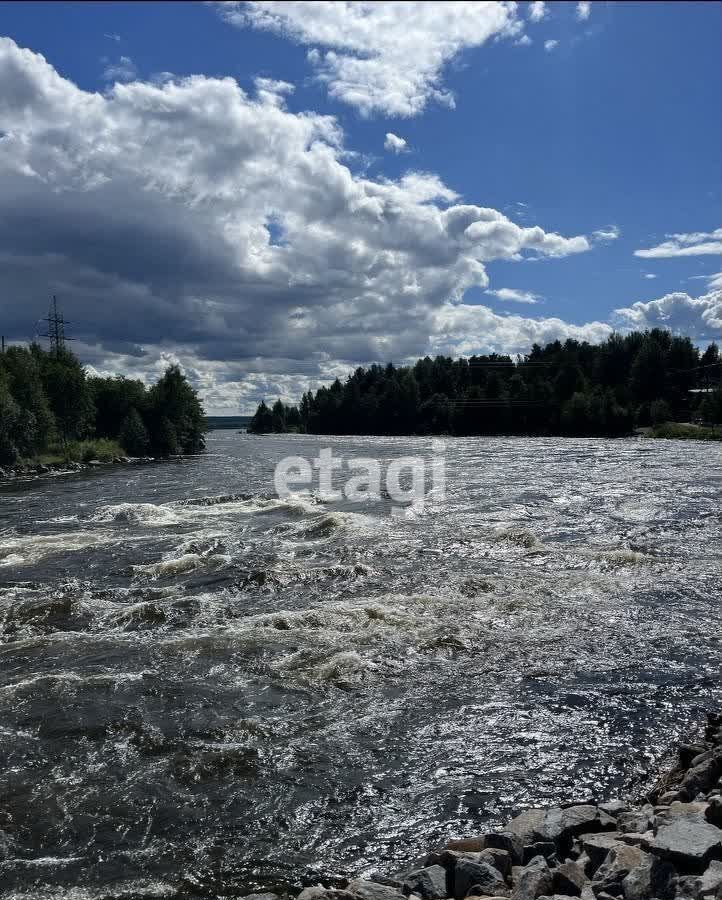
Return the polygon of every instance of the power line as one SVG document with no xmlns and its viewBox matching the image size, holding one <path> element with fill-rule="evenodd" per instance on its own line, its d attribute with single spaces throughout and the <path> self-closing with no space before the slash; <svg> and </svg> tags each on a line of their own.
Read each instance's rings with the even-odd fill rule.
<svg viewBox="0 0 722 900">
<path fill-rule="evenodd" d="M 42 320 L 48 322 L 48 331 L 40 334 L 40 336 L 49 338 L 51 352 L 58 356 L 65 350 L 65 341 L 74 339 L 65 335 L 65 325 L 69 323 L 64 318 L 62 313 L 58 313 L 57 304 L 57 299 L 54 294 L 52 300 L 47 318 Z"/>
</svg>

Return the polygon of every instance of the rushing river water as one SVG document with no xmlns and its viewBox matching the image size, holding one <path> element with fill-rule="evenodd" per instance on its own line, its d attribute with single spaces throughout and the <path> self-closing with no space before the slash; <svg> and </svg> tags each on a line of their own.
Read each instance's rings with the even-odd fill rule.
<svg viewBox="0 0 722 900">
<path fill-rule="evenodd" d="M 282 501 L 274 497 L 271 476 L 276 459 L 289 454 L 313 457 L 323 445 L 343 457 L 374 456 L 386 462 L 405 453 L 428 454 L 430 439 L 264 436 L 212 433 L 206 455 L 182 461 L 47 478 L 0 487 L 0 893 L 14 898 L 213 897 L 400 867 L 449 834 L 467 834 L 500 821 L 522 805 L 607 797 L 640 784 L 674 737 L 717 697 L 720 563 L 718 447 L 704 443 L 531 439 L 450 439 L 446 445 L 447 497 L 392 518 L 390 502 L 329 502 L 312 489 Z"/>
</svg>

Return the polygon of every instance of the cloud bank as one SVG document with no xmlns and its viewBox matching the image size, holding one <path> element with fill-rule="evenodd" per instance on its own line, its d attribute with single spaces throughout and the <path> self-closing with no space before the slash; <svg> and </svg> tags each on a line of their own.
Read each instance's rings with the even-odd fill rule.
<svg viewBox="0 0 722 900">
<path fill-rule="evenodd" d="M 395 181 L 352 172 L 337 120 L 311 112 L 290 113 L 284 104 L 291 85 L 259 78 L 253 93 L 244 92 L 233 79 L 198 76 L 152 83 L 117 83 L 104 94 L 86 92 L 58 74 L 41 55 L 0 37 L 0 265 L 4 287 L 3 330 L 11 340 L 30 340 L 51 294 L 56 293 L 76 339 L 74 350 L 97 370 L 153 379 L 169 362 L 180 361 L 213 411 L 251 410 L 262 396 L 296 399 L 301 391 L 370 361 L 402 361 L 429 352 L 522 352 L 533 343 L 571 336 L 597 341 L 610 331 L 605 323 L 572 325 L 557 318 L 532 318 L 498 314 L 484 306 L 464 302 L 468 288 L 488 289 L 487 263 L 498 260 L 558 259 L 591 249 L 584 235 L 564 236 L 535 225 L 519 225 L 497 210 L 464 202 L 434 174 L 410 171 Z"/>
</svg>

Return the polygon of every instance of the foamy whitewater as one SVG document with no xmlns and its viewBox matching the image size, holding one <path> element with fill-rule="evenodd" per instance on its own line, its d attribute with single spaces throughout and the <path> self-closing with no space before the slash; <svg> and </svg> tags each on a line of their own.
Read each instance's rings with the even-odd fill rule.
<svg viewBox="0 0 722 900">
<path fill-rule="evenodd" d="M 304 491 L 283 500 L 273 495 L 272 468 L 286 454 L 314 458 L 322 446 L 345 458 L 429 455 L 431 439 L 210 435 L 207 455 L 180 461 L 0 485 L 0 896 L 9 898 L 218 897 L 379 870 L 393 871 L 447 836 L 465 834 L 506 820 L 518 807 L 606 797 L 641 785 L 676 733 L 717 699 L 721 561 L 718 448 L 705 443 L 537 439 L 452 439 L 447 442 L 447 496 L 392 518 L 390 500 L 355 504 Z"/>
</svg>

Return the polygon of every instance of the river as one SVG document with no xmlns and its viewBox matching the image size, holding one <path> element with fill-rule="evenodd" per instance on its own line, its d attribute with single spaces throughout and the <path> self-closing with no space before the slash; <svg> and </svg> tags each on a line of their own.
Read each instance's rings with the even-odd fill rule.
<svg viewBox="0 0 722 900">
<path fill-rule="evenodd" d="M 718 699 L 720 611 L 719 448 L 708 443 L 597 439 L 448 439 L 445 453 L 447 494 L 392 517 L 390 498 L 360 503 L 330 499 L 311 487 L 283 500 L 273 495 L 272 473 L 277 460 L 289 454 L 312 458 L 325 446 L 341 458 L 376 457 L 385 465 L 402 454 L 430 454 L 429 438 L 266 436 L 213 432 L 203 456 L 153 465 L 131 466 L 4 484 L 0 495 L 0 897 L 71 898 L 232 896 L 355 873 L 392 872 L 445 838 L 499 823 L 521 806 L 608 797 L 642 786 L 672 740 Z"/>
</svg>

